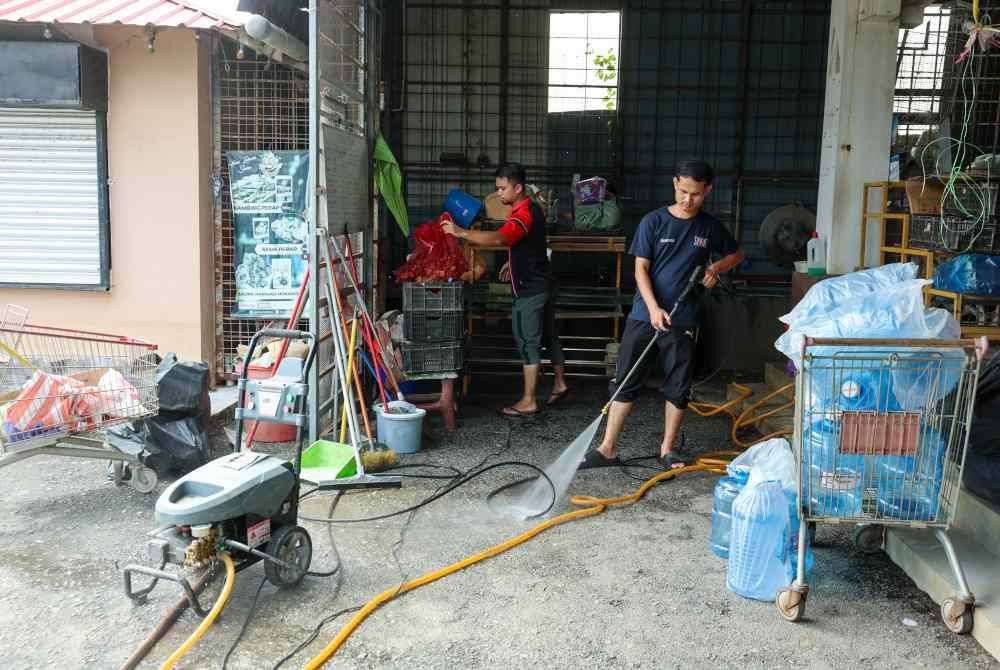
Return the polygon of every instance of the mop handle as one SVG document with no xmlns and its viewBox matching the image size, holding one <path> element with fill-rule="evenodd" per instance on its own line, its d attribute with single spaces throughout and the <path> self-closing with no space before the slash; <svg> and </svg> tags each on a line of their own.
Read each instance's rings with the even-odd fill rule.
<svg viewBox="0 0 1000 670">
<path fill-rule="evenodd" d="M 607 414 L 611 404 L 615 401 L 621 390 L 627 383 L 664 331 L 656 331 L 653 337 L 646 346 L 621 383 L 616 384 L 616 389 L 607 403 L 602 410 L 602 414 Z M 701 278 L 704 268 L 703 266 L 697 266 L 693 271 L 685 287 L 675 302 L 669 314 L 671 319 L 679 307 L 687 298 L 694 287 Z"/>
</svg>

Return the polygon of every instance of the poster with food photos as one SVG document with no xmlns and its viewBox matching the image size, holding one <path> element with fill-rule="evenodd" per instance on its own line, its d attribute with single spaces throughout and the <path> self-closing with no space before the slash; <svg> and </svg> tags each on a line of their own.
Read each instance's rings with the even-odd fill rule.
<svg viewBox="0 0 1000 670">
<path fill-rule="evenodd" d="M 308 226 L 305 217 L 308 173 L 308 153 L 297 151 L 236 151 L 227 153 L 230 178 L 230 191 L 234 225 L 234 266 L 237 302 L 231 315 L 250 318 L 280 318 L 289 316 L 308 268 L 307 253 Z"/>
</svg>

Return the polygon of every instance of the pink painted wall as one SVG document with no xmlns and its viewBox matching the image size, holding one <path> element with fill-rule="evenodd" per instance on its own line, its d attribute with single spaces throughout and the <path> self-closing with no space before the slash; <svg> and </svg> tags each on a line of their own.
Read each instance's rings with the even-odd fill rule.
<svg viewBox="0 0 1000 670">
<path fill-rule="evenodd" d="M 154 54 L 148 51 L 141 27 L 96 27 L 95 39 L 109 51 L 108 151 L 110 186 L 112 286 L 108 293 L 41 289 L 0 289 L 0 305 L 11 302 L 31 308 L 30 321 L 35 323 L 116 333 L 149 340 L 159 345 L 161 354 L 172 350 L 183 358 L 214 362 L 214 291 L 212 200 L 209 178 L 212 162 L 210 40 L 195 40 L 192 30 L 164 30 L 157 35 Z"/>
</svg>

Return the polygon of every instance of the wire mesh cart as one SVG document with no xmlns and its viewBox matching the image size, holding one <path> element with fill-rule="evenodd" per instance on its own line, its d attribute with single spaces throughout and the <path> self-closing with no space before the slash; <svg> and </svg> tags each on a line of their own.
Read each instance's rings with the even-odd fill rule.
<svg viewBox="0 0 1000 670">
<path fill-rule="evenodd" d="M 942 545 L 954 575 L 956 595 L 943 601 L 940 612 L 945 625 L 955 633 L 968 633 L 972 628 L 975 600 L 947 532 L 954 519 L 961 482 L 980 362 L 986 349 L 986 340 L 865 340 L 805 338 L 797 381 L 794 448 L 798 467 L 799 527 L 797 577 L 789 587 L 778 590 L 776 605 L 783 618 L 796 622 L 803 616 L 808 589 L 805 579 L 806 531 L 814 522 L 855 524 L 854 543 L 861 550 L 871 554 L 882 549 L 885 527 L 931 528 Z"/>
<path fill-rule="evenodd" d="M 119 448 L 109 441 L 106 429 L 138 419 L 157 412 L 156 370 L 158 363 L 156 345 L 121 336 L 11 322 L 6 319 L 0 326 L 0 468 L 36 455 L 51 455 L 108 460 L 116 484 L 125 483 L 139 492 L 148 493 L 156 487 L 157 473 L 140 462 L 138 453 Z"/>
</svg>

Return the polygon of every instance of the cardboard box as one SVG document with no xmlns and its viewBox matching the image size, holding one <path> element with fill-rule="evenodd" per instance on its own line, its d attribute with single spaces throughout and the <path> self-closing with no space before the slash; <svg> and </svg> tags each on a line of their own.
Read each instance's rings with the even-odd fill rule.
<svg viewBox="0 0 1000 670">
<path fill-rule="evenodd" d="M 510 215 L 512 207 L 502 204 L 498 193 L 492 193 L 484 199 L 486 218 L 496 220 L 506 220 Z"/>
</svg>

